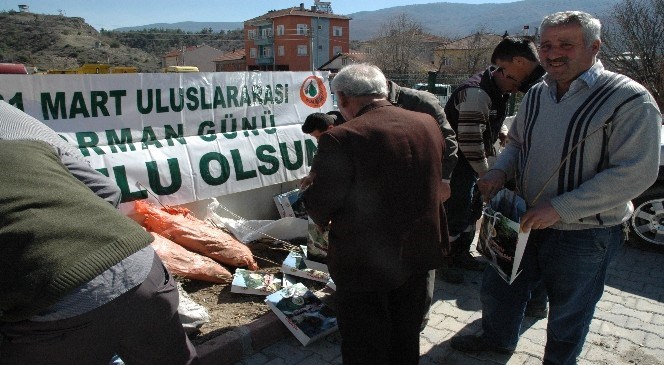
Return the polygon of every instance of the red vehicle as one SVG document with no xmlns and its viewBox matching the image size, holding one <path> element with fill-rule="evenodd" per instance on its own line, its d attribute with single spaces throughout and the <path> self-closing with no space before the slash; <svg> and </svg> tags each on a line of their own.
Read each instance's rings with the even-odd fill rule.
<svg viewBox="0 0 664 365">
<path fill-rule="evenodd" d="M 28 74 L 28 72 L 26 68 L 23 64 L 7 63 L 0 63 L 0 74 Z"/>
</svg>

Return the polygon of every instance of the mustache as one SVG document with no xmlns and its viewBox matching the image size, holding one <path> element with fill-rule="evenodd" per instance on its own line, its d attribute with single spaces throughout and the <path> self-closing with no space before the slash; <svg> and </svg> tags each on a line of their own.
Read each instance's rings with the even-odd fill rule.
<svg viewBox="0 0 664 365">
<path fill-rule="evenodd" d="M 548 59 L 547 57 L 546 61 L 547 63 L 556 62 L 561 62 L 565 63 L 568 62 L 569 59 L 570 58 L 562 56 L 564 57 L 560 57 L 553 59 Z"/>
</svg>

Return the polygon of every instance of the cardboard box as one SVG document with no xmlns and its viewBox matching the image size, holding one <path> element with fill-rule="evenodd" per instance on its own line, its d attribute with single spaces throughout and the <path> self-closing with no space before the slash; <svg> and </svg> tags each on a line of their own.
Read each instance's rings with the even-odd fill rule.
<svg viewBox="0 0 664 365">
<path fill-rule="evenodd" d="M 306 268 L 310 269 L 324 272 L 329 274 L 329 270 L 327 264 L 316 261 L 309 258 L 308 251 L 308 246 L 300 246 L 303 252 L 303 258 Z"/>
<path fill-rule="evenodd" d="M 308 268 L 302 255 L 291 251 L 282 264 L 281 271 L 285 274 L 297 276 L 325 283 L 330 279 L 329 273 L 318 270 Z"/>
</svg>

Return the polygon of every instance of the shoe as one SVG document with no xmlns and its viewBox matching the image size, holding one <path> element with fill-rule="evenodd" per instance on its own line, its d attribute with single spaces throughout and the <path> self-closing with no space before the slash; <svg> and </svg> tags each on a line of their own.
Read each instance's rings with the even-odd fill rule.
<svg viewBox="0 0 664 365">
<path fill-rule="evenodd" d="M 548 308 L 539 308 L 527 306 L 525 312 L 525 316 L 527 317 L 531 317 L 539 319 L 542 319 L 547 318 L 548 314 Z"/>
<path fill-rule="evenodd" d="M 448 283 L 455 284 L 460 284 L 464 282 L 464 278 L 463 273 L 459 268 L 446 266 L 437 270 L 437 275 L 444 281 Z"/>
<path fill-rule="evenodd" d="M 464 253 L 459 255 L 453 258 L 453 266 L 456 267 L 474 271 L 483 271 L 487 264 L 478 260 L 468 252 Z"/>
<path fill-rule="evenodd" d="M 466 335 L 462 336 L 456 336 L 451 339 L 450 344 L 453 349 L 463 352 L 473 352 L 490 351 L 502 354 L 512 354 L 514 350 L 504 348 L 496 346 L 486 341 L 482 336 L 476 335 Z"/>
</svg>

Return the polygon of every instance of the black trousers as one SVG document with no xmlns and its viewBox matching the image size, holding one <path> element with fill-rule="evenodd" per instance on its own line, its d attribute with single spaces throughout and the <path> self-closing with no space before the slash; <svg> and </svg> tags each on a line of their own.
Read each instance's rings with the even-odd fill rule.
<svg viewBox="0 0 664 365">
<path fill-rule="evenodd" d="M 67 319 L 44 322 L 26 321 L 0 324 L 0 332 L 4 338 L 0 344 L 0 365 L 43 364 L 53 365 L 68 364 L 107 365 L 115 354 L 119 355 L 127 365 L 186 365 L 199 363 L 195 349 L 185 334 L 177 312 L 179 297 L 175 282 L 155 253 L 152 268 L 147 278 L 142 284 L 104 305 L 87 313 Z"/>
<path fill-rule="evenodd" d="M 354 364 L 362 365 L 373 364 L 417 364 L 419 360 L 419 334 L 423 316 L 427 309 L 426 300 L 428 271 L 421 271 L 410 276 L 405 283 L 393 290 L 381 292 L 379 287 L 374 291 L 358 292 L 350 291 L 338 285 L 336 294 L 337 306 L 337 317 L 342 340 L 341 348 L 343 364 L 347 365 Z"/>
</svg>

